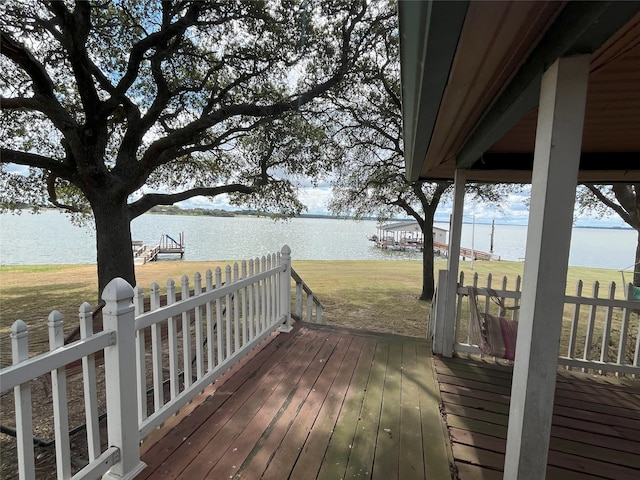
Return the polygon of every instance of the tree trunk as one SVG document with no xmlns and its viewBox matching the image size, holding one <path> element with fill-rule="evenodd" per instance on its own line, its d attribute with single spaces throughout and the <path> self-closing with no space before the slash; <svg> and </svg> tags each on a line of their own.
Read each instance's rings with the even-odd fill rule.
<svg viewBox="0 0 640 480">
<path fill-rule="evenodd" d="M 423 286 L 420 300 L 425 301 L 431 301 L 435 292 L 434 269 L 433 227 L 436 207 L 438 202 L 433 202 L 423 208 L 424 212 L 424 221 L 422 228 L 424 241 L 423 258 Z"/>
<path fill-rule="evenodd" d="M 420 298 L 423 301 L 431 301 L 433 297 L 435 288 L 434 285 L 434 269 L 433 236 L 433 219 L 426 218 L 423 230 L 424 245 L 423 254 L 423 281 L 422 292 Z"/>
<path fill-rule="evenodd" d="M 130 217 L 126 200 L 118 203 L 105 199 L 100 199 L 91 203 L 95 220 L 96 232 L 97 257 L 99 292 L 100 301 L 104 287 L 114 278 L 121 277 L 135 287 L 135 275 L 130 224 Z"/>
<path fill-rule="evenodd" d="M 424 240 L 423 259 L 423 286 L 420 300 L 425 301 L 431 301 L 435 292 L 434 271 L 433 234 L 433 227 L 436 210 L 442 196 L 449 186 L 447 182 L 441 181 L 437 183 L 430 200 L 422 189 L 424 181 L 414 182 L 412 187 L 416 195 L 420 200 L 422 207 L 424 219 L 420 219 L 414 211 L 413 215 L 421 226 Z M 414 210 L 407 205 L 407 212 Z"/>
</svg>

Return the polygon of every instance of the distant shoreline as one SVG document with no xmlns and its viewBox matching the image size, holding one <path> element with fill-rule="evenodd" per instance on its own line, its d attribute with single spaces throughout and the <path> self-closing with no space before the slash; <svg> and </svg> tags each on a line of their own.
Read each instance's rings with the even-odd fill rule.
<svg viewBox="0 0 640 480">
<path fill-rule="evenodd" d="M 174 205 L 172 206 L 158 206 L 154 207 L 144 214 L 161 215 L 173 215 L 192 216 L 215 217 L 229 218 L 238 217 L 245 217 L 268 218 L 272 217 L 271 213 L 254 210 L 233 210 L 201 208 L 193 208 L 185 209 Z M 328 219 L 337 220 L 366 221 L 377 221 L 377 217 L 360 217 L 323 214 L 303 213 L 290 218 Z M 626 225 L 619 226 L 611 225 L 572 225 L 576 229 L 626 230 L 635 230 L 631 227 Z M 495 226 L 527 227 L 527 223 L 511 223 L 496 221 Z M 411 222 L 415 220 L 411 218 L 391 218 L 386 220 L 382 223 L 401 222 Z M 45 211 L 56 211 L 65 214 L 58 209 L 51 207 L 36 207 L 40 210 Z M 448 219 L 436 219 L 433 223 L 442 224 L 449 224 Z M 491 222 L 475 220 L 475 225 L 491 225 Z M 33 207 L 25 205 L 19 210 L 31 210 Z M 470 225 L 474 223 L 470 221 L 463 221 L 463 224 Z"/>
</svg>

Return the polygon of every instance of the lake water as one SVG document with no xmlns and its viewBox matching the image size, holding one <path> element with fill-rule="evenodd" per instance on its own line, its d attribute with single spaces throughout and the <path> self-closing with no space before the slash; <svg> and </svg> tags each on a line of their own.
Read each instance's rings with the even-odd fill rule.
<svg viewBox="0 0 640 480">
<path fill-rule="evenodd" d="M 177 239 L 181 230 L 185 235 L 186 247 L 185 260 L 194 261 L 247 259 L 277 251 L 286 243 L 291 247 L 293 259 L 342 260 L 371 259 L 375 260 L 394 259 L 420 260 L 420 254 L 379 250 L 366 237 L 375 233 L 377 222 L 334 219 L 298 218 L 287 221 L 275 221 L 265 218 L 243 217 L 209 217 L 154 215 L 147 214 L 132 221 L 132 235 L 134 240 L 141 240 L 150 245 L 158 244 L 163 233 Z M 66 216 L 56 211 L 45 211 L 40 214 L 0 215 L 0 265 L 32 264 L 78 264 L 95 263 L 96 255 L 94 233 L 91 227 L 79 227 L 72 225 Z M 618 269 L 631 265 L 634 261 L 636 242 L 636 231 L 619 229 L 573 228 L 570 265 Z M 495 225 L 494 253 L 505 260 L 521 260 L 525 253 L 527 226 Z M 474 249 L 489 252 L 491 225 L 464 224 L 461 245 L 471 249 L 474 229 Z M 448 224 L 436 223 L 440 227 L 448 229 Z"/>
</svg>

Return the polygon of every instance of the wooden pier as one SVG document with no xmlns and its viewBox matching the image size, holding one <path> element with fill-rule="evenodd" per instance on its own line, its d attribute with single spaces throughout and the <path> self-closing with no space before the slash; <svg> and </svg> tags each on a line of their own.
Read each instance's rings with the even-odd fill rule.
<svg viewBox="0 0 640 480">
<path fill-rule="evenodd" d="M 500 260 L 500 256 L 491 253 L 463 247 L 460 247 L 460 257 L 464 260 L 465 259 L 482 260 Z M 444 256 L 448 256 L 448 244 L 434 242 L 434 253 L 436 253 Z"/>
<path fill-rule="evenodd" d="M 163 254 L 179 254 L 182 259 L 185 251 L 184 231 L 179 234 L 179 240 L 176 240 L 167 234 L 163 234 L 160 240 L 160 243 L 154 246 L 149 246 L 140 241 L 133 241 L 132 245 L 134 260 L 134 264 L 144 264 L 151 261 L 157 260 L 158 255 Z"/>
<path fill-rule="evenodd" d="M 375 241 L 376 247 L 383 249 L 391 250 L 421 252 L 423 251 L 424 245 L 422 241 L 400 239 L 399 241 L 386 239 L 384 240 L 370 238 L 370 240 Z M 500 256 L 491 253 L 464 247 L 460 247 L 460 256 L 463 260 L 467 259 L 482 260 L 500 260 Z M 433 241 L 433 247 L 434 253 L 444 256 L 448 256 L 448 244 Z"/>
</svg>

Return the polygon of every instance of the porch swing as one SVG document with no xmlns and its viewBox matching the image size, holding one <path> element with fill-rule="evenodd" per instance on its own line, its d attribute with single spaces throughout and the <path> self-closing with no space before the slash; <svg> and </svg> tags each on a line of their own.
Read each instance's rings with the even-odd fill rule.
<svg viewBox="0 0 640 480">
<path fill-rule="evenodd" d="M 470 340 L 479 347 L 482 353 L 499 358 L 513 361 L 515 357 L 515 352 L 518 324 L 518 320 L 506 319 L 506 311 L 511 310 L 517 310 L 520 306 L 507 307 L 494 289 L 486 288 L 487 294 L 495 304 L 499 306 L 499 316 L 492 315 L 488 311 L 484 312 L 480 309 L 476 298 L 478 293 L 476 287 L 468 287 L 468 292 L 470 312 L 469 330 L 470 334 Z"/>
<path fill-rule="evenodd" d="M 635 268 L 640 262 L 631 265 L 620 270 L 619 270 L 622 276 L 622 283 L 624 290 L 626 296 L 631 296 L 626 300 L 631 300 L 640 301 L 640 287 L 633 285 L 630 292 L 627 288 L 628 284 L 625 279 L 624 271 L 630 268 Z"/>
</svg>

